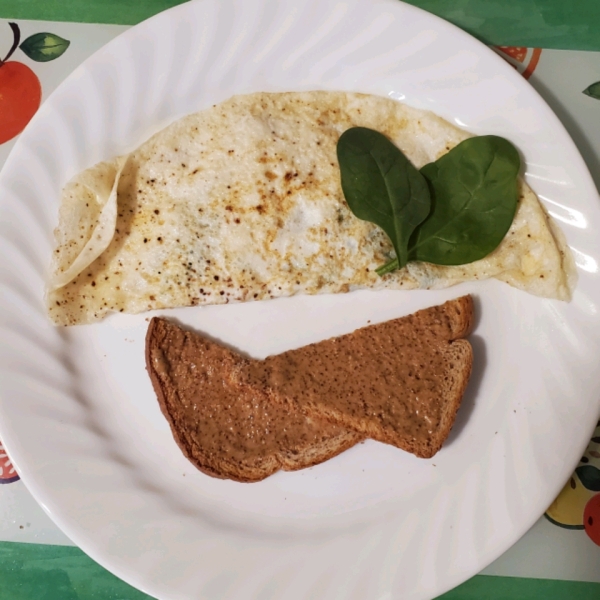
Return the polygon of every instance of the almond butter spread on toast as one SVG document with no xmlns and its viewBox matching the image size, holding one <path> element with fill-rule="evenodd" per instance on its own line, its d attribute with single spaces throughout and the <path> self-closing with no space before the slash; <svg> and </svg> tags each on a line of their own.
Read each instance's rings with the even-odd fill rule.
<svg viewBox="0 0 600 600">
<path fill-rule="evenodd" d="M 200 469 L 212 475 L 244 481 L 257 481 L 280 469 L 293 470 L 319 463 L 339 453 L 363 439 L 361 435 L 321 419 L 307 416 L 280 403 L 273 402 L 261 388 L 243 384 L 241 375 L 251 361 L 212 341 L 181 328 L 166 320 L 154 318 L 151 322 L 147 336 L 147 368 L 163 412 L 170 424 L 173 435 L 186 456 Z"/>
<path fill-rule="evenodd" d="M 375 439 L 398 446 L 419 456 L 428 457 L 436 453 L 448 434 L 471 372 L 472 352 L 470 344 L 463 338 L 471 328 L 473 309 L 471 297 L 467 296 L 441 305 L 423 310 L 409 316 L 356 330 L 352 333 L 286 352 L 248 365 L 248 382 L 255 387 L 270 389 L 276 398 L 283 398 L 306 414 L 325 418 Z"/>
<path fill-rule="evenodd" d="M 422 457 L 430 457 L 438 451 L 450 431 L 471 371 L 472 353 L 470 344 L 462 338 L 470 331 L 473 309 L 471 297 L 466 296 L 406 317 L 363 328 L 347 335 L 317 343 L 259 361 L 248 359 L 200 335 L 187 331 L 164 319 L 154 318 L 148 329 L 146 351 L 147 367 L 163 412 L 170 424 L 175 439 L 185 454 L 198 468 L 211 475 L 243 481 L 257 481 L 280 469 L 293 470 L 320 463 L 367 437 L 394 445 Z"/>
</svg>

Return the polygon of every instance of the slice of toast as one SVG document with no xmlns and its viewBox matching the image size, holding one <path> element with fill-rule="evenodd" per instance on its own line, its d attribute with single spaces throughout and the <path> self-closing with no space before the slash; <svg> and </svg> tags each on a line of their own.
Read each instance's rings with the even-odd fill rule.
<svg viewBox="0 0 600 600">
<path fill-rule="evenodd" d="M 175 440 L 187 458 L 200 470 L 215 477 L 245 482 L 260 481 L 280 469 L 295 470 L 318 464 L 344 451 L 365 438 L 361 434 L 273 402 L 263 387 L 248 385 L 242 381 L 242 374 L 251 362 L 228 349 L 163 319 L 153 318 L 148 329 L 146 339 L 146 366 L 163 413 L 168 421 Z"/>
<path fill-rule="evenodd" d="M 472 365 L 472 348 L 468 341 L 461 339 L 470 332 L 473 316 L 473 302 L 469 295 L 406 317 L 367 327 L 346 335 L 314 344 L 249 364 L 246 371 L 247 381 L 257 389 L 269 389 L 274 401 L 282 401 L 310 416 L 322 418 L 367 437 L 399 447 L 420 457 L 430 458 L 438 451 L 449 434 L 470 376 Z"/>
</svg>

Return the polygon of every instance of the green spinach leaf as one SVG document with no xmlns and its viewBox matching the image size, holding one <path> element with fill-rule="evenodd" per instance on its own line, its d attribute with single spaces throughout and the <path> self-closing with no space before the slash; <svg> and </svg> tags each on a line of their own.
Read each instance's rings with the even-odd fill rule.
<svg viewBox="0 0 600 600">
<path fill-rule="evenodd" d="M 431 213 L 415 232 L 410 243 L 409 260 L 418 260 L 440 265 L 458 265 L 467 264 L 483 258 L 492 252 L 501 242 L 511 226 L 518 204 L 518 174 L 520 167 L 520 157 L 512 144 L 503 138 L 495 136 L 480 136 L 467 139 L 436 161 L 425 166 L 420 170 L 428 181 L 431 194 Z"/>
<path fill-rule="evenodd" d="M 426 218 L 430 211 L 430 196 L 426 180 L 397 147 L 379 132 L 364 127 L 354 127 L 344 132 L 338 140 L 337 151 L 341 174 L 341 184 L 347 202 L 354 215 L 361 219 L 375 223 L 383 229 L 392 242 L 397 256 L 398 268 L 403 267 L 408 260 L 408 243 L 416 227 Z"/>
</svg>

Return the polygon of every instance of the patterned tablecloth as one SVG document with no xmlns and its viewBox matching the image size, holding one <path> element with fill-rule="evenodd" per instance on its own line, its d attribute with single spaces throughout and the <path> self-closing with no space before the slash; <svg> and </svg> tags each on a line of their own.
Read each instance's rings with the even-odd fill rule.
<svg viewBox="0 0 600 600">
<path fill-rule="evenodd" d="M 456 0 L 451 3 L 438 0 L 413 0 L 414 4 L 441 15 L 488 42 L 540 92 L 568 129 L 592 172 L 596 185 L 600 185 L 600 0 L 579 1 L 577 7 L 553 0 Z M 0 0 L 0 62 L 14 48 L 11 60 L 22 65 L 19 78 L 8 79 L 0 66 L 0 168 L 19 134 L 44 98 L 81 62 L 133 23 L 180 2 L 176 0 L 63 0 Z M 586 452 L 558 498 L 535 526 L 513 547 L 479 575 L 442 597 L 446 599 L 497 599 L 554 598 L 599 600 L 600 596 L 600 421 Z M 27 491 L 0 444 L 0 516 L 0 600 L 138 599 L 147 597 L 112 576 L 81 552 L 50 520 Z M 17 100 L 20 107 L 17 123 L 3 111 L 3 103 Z"/>
</svg>

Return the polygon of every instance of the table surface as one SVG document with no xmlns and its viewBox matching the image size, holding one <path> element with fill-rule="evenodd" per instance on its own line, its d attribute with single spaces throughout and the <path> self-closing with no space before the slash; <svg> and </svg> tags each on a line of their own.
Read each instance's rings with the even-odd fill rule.
<svg viewBox="0 0 600 600">
<path fill-rule="evenodd" d="M 504 57 L 523 73 L 559 116 L 578 146 L 600 189 L 600 84 L 590 92 L 590 85 L 600 81 L 600 0 L 580 0 L 574 5 L 553 0 L 411 0 L 411 4 L 419 6 L 455 23 L 490 45 L 519 47 L 504 49 Z M 0 600 L 100 600 L 105 599 L 136 600 L 149 597 L 120 581 L 83 554 L 50 520 L 35 502 L 12 468 L 0 445 L 0 485 L 0 505 Z M 544 517 L 512 548 L 479 575 L 443 596 L 444 600 L 567 598 L 577 600 L 597 600 L 600 596 L 600 548 L 581 530 L 558 527 Z M 50 32 L 70 41 L 67 50 L 50 63 L 37 62 L 34 58 L 19 56 L 39 77 L 45 97 L 85 58 L 131 25 L 169 7 L 180 4 L 181 0 L 0 0 L 0 57 L 5 55 L 12 41 L 7 21 L 17 21 L 24 39 L 39 32 Z M 600 467 L 600 440 L 590 444 L 585 460 Z M 0 169 L 14 144 L 14 140 L 0 145 Z"/>
<path fill-rule="evenodd" d="M 487 43 L 495 45 L 538 47 L 552 49 L 595 50 L 600 52 L 600 2 L 596 0 L 579 0 L 572 2 L 561 0 L 451 0 L 406 0 L 411 4 L 418 6 L 450 21 Z M 88 23 L 107 23 L 132 25 L 160 11 L 182 3 L 184 0 L 0 0 L 0 15 L 7 18 L 64 21 Z"/>
</svg>

